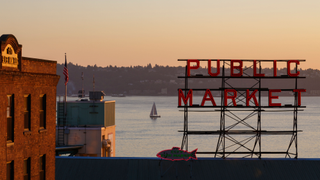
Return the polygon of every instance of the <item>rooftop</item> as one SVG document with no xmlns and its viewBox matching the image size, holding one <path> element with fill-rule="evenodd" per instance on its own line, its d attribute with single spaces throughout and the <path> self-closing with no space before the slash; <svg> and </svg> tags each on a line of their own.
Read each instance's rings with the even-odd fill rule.
<svg viewBox="0 0 320 180">
<path fill-rule="evenodd" d="M 225 180 L 230 179 L 259 179 L 263 180 L 278 179 L 291 179 L 320 179 L 320 159 L 228 159 L 206 158 L 199 158 L 198 160 L 186 161 L 179 161 L 175 162 L 162 160 L 158 158 L 149 158 L 143 157 L 139 158 L 117 157 L 113 158 L 93 157 L 56 157 L 56 179 L 62 180 L 67 179 L 115 179 L 119 180 L 126 179 L 148 180 L 153 179 L 159 179 L 163 180 L 172 179 L 191 179 L 195 180 L 212 179 L 221 179 Z"/>
</svg>

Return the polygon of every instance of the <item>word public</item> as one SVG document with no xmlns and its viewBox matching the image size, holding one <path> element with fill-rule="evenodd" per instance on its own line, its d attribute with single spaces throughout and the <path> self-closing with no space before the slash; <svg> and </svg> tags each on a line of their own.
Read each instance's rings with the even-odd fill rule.
<svg viewBox="0 0 320 180">
<path fill-rule="evenodd" d="M 230 68 L 231 72 L 230 76 L 235 77 L 241 77 L 243 74 L 243 61 L 241 60 L 230 60 Z M 187 76 L 190 76 L 190 70 L 193 69 L 198 69 L 200 66 L 200 61 L 198 60 L 187 60 Z M 291 73 L 290 68 L 291 64 L 295 64 L 298 65 L 301 63 L 297 60 L 288 60 L 287 63 L 287 72 L 288 76 L 292 77 L 296 77 L 299 76 L 300 72 L 298 71 L 295 73 Z M 217 72 L 213 73 L 211 71 L 211 60 L 208 60 L 208 74 L 213 77 L 220 75 L 220 60 L 213 60 L 216 62 Z M 263 77 L 266 75 L 264 74 L 259 74 L 257 71 L 257 60 L 253 60 L 253 77 Z M 276 77 L 277 75 L 277 60 L 273 60 L 273 76 Z M 235 73 L 235 70 L 238 70 L 239 73 Z M 191 63 L 196 65 L 191 66 Z"/>
</svg>

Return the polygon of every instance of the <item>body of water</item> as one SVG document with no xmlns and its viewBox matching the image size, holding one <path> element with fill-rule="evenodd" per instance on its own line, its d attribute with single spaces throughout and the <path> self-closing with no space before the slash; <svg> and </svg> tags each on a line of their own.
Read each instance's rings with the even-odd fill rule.
<svg viewBox="0 0 320 180">
<path fill-rule="evenodd" d="M 155 157 L 158 152 L 165 149 L 169 149 L 175 146 L 181 147 L 182 133 L 177 130 L 183 130 L 183 115 L 182 108 L 177 108 L 178 104 L 178 97 L 150 96 L 136 96 L 120 98 L 107 96 L 105 99 L 110 100 L 116 100 L 116 156 L 121 157 Z M 320 158 L 320 123 L 319 119 L 320 115 L 319 106 L 320 97 L 302 97 L 302 105 L 308 107 L 303 110 L 298 112 L 298 129 L 304 131 L 298 134 L 298 158 Z M 262 125 L 262 130 L 274 131 L 281 130 L 292 130 L 293 122 L 293 112 L 270 112 L 266 113 L 262 113 L 261 119 Z M 197 112 L 189 113 L 189 130 L 209 130 L 207 131 L 219 130 L 220 120 L 220 111 L 215 112 Z M 262 135 L 262 151 L 286 151 L 292 135 Z M 218 135 L 209 135 L 195 136 L 189 135 L 189 151 L 198 148 L 198 151 L 215 151 L 216 146 L 218 139 Z M 162 117 L 155 120 L 150 119 L 149 115 L 154 101 L 156 104 L 158 113 Z M 293 104 L 293 97 L 280 97 L 277 101 L 283 104 Z M 244 119 L 250 112 L 237 112 L 237 116 Z M 256 115 L 252 119 L 248 119 L 248 123 L 253 126 L 256 126 Z M 202 97 L 194 97 L 194 103 L 201 103 Z M 275 155 L 270 155 L 266 157 L 284 157 L 284 155 L 279 156 Z M 254 140 L 248 144 L 248 147 L 252 147 Z M 236 137 L 239 141 L 246 136 Z M 268 102 L 266 97 L 263 97 L 263 102 Z M 219 105 L 219 99 L 215 102 Z M 245 129 L 240 126 L 237 129 Z"/>
<path fill-rule="evenodd" d="M 177 130 L 183 130 L 183 115 L 182 108 L 177 108 L 178 104 L 178 97 L 172 96 L 140 96 L 114 97 L 106 96 L 105 100 L 116 100 L 116 157 L 155 157 L 158 152 L 165 149 L 170 149 L 174 146 L 181 147 L 182 137 L 183 134 Z M 320 123 L 319 119 L 320 111 L 319 105 L 320 97 L 302 97 L 302 106 L 307 106 L 303 111 L 298 111 L 298 130 L 304 131 L 298 134 L 298 158 L 320 158 Z M 261 120 L 262 126 L 262 130 L 273 131 L 287 130 L 288 131 L 292 130 L 293 122 L 293 111 L 289 112 L 262 112 Z M 201 130 L 214 131 L 219 130 L 220 122 L 220 111 L 214 112 L 189 112 L 189 130 Z M 286 151 L 290 143 L 291 135 L 262 135 L 262 151 Z M 219 135 L 189 135 L 189 151 L 198 148 L 198 151 L 215 151 Z M 157 110 L 161 117 L 154 120 L 150 119 L 149 115 L 154 101 L 156 104 Z M 285 104 L 293 104 L 293 97 L 279 97 L 279 99 L 273 101 Z M 257 115 L 245 121 L 256 128 Z M 235 114 L 240 118 L 244 118 L 251 112 L 236 112 Z M 195 96 L 193 102 L 200 105 L 202 97 Z M 231 136 L 240 141 L 250 136 Z M 284 155 L 264 155 L 261 157 L 284 157 Z M 245 145 L 252 148 L 254 141 L 253 139 Z M 234 129 L 244 129 L 244 125 L 239 125 Z M 198 155 L 198 157 L 211 157 L 214 155 Z M 220 98 L 215 98 L 217 105 L 220 104 Z M 228 119 L 227 124 L 234 123 L 234 120 Z M 267 97 L 263 97 L 263 102 L 267 103 Z M 76 98 L 68 98 L 69 101 Z"/>
</svg>

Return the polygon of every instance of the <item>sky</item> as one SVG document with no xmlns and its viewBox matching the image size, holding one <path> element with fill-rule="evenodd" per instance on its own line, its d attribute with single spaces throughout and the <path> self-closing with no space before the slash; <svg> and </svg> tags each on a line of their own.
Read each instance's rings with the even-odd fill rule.
<svg viewBox="0 0 320 180">
<path fill-rule="evenodd" d="M 91 65 L 104 66 L 145 66 L 150 63 L 154 65 L 185 66 L 185 62 L 177 61 L 177 59 L 303 59 L 307 61 L 300 64 L 300 68 L 305 69 L 309 68 L 320 69 L 320 0 L 314 0 L 193 0 L 92 0 L 88 1 L 78 0 L 57 0 L 51 1 L 31 0 L 25 1 L 1 1 L 0 18 L 0 34 L 13 34 L 22 46 L 22 56 L 53 60 L 64 64 L 64 54 L 67 53 L 68 62 L 84 66 Z"/>
</svg>

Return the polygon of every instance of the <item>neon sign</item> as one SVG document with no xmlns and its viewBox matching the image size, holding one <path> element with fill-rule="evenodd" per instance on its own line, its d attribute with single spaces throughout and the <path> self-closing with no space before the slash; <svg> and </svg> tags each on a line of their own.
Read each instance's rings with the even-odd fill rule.
<svg viewBox="0 0 320 180">
<path fill-rule="evenodd" d="M 231 72 L 230 76 L 233 77 L 241 77 L 243 74 L 243 60 L 230 60 Z M 198 60 L 187 60 L 187 76 L 190 77 L 190 70 L 193 69 L 198 69 L 200 66 L 200 61 Z M 297 73 L 291 73 L 290 68 L 293 63 L 299 66 L 300 62 L 299 60 L 288 60 L 287 63 L 287 74 L 291 77 L 297 77 L 300 73 L 298 70 Z M 217 67 L 217 71 L 216 73 L 212 73 L 211 70 L 211 61 L 213 60 L 207 60 L 208 62 L 208 74 L 213 77 L 220 75 L 220 60 L 215 60 L 216 62 Z M 266 75 L 264 74 L 258 74 L 257 71 L 257 60 L 251 60 L 253 63 L 253 76 L 251 77 L 263 77 Z M 273 60 L 273 76 L 276 77 L 277 75 L 277 60 Z M 239 72 L 240 73 L 235 73 L 236 68 Z M 196 63 L 195 65 L 191 66 L 191 63 Z"/>
<path fill-rule="evenodd" d="M 198 149 L 196 149 L 191 152 L 187 152 L 189 151 L 182 150 L 178 147 L 174 147 L 171 149 L 167 149 L 160 152 L 156 155 L 158 157 L 165 160 L 178 161 L 183 160 L 187 161 L 191 159 L 193 159 L 197 160 L 196 154 L 197 150 Z"/>
<path fill-rule="evenodd" d="M 266 77 L 265 74 L 257 72 L 257 60 L 223 60 L 230 62 L 230 75 L 228 77 L 243 78 L 243 61 L 252 62 L 253 74 L 251 75 L 246 74 L 246 77 L 257 78 L 262 78 Z M 272 60 L 273 66 L 273 76 L 269 76 L 268 78 L 273 77 L 277 77 L 277 65 L 279 61 L 286 62 L 287 70 L 287 77 L 297 78 L 300 74 L 297 68 L 301 61 L 298 60 Z M 178 105 L 183 107 L 182 101 L 185 107 L 189 102 L 189 106 L 193 106 L 193 89 L 189 89 L 185 90 L 179 89 L 178 92 Z M 222 88 L 220 93 L 223 93 L 223 97 L 224 105 L 228 107 L 228 100 L 232 100 L 231 101 L 232 106 L 238 106 L 236 102 L 237 94 L 238 91 L 235 89 Z M 219 59 L 217 60 L 207 60 L 208 70 L 208 77 L 221 77 L 220 64 L 221 64 Z M 254 106 L 261 106 L 258 102 L 257 98 L 255 94 L 259 91 L 259 89 L 249 88 L 245 90 L 245 106 L 252 107 L 249 102 L 252 100 L 254 102 Z M 213 107 L 217 106 L 210 89 L 206 89 L 200 105 L 196 106 L 207 107 Z M 272 102 L 280 97 L 275 93 L 280 93 L 283 89 L 268 89 L 268 106 L 276 107 L 277 106 L 282 106 L 282 103 L 276 103 Z M 190 74 L 191 70 L 197 70 L 200 66 L 200 60 L 193 59 L 191 60 L 187 60 L 187 77 L 192 77 Z M 306 89 L 293 89 L 292 92 L 297 94 L 298 101 L 297 106 L 301 106 L 301 93 L 306 91 Z M 216 72 L 212 72 L 211 67 L 212 61 L 215 61 L 216 65 Z M 295 65 L 296 69 L 296 72 L 291 72 L 291 67 Z M 212 106 L 205 106 L 206 101 L 211 102 Z"/>
</svg>

